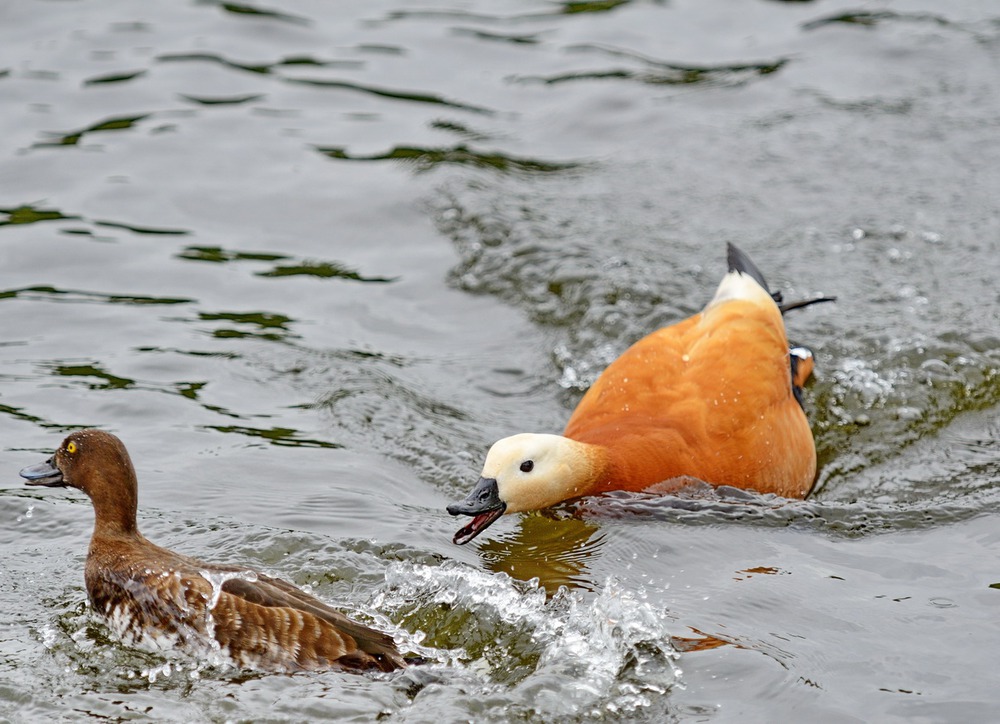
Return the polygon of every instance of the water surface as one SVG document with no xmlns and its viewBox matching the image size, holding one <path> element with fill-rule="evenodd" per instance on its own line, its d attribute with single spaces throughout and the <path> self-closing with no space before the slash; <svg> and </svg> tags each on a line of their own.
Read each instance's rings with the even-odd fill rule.
<svg viewBox="0 0 1000 724">
<path fill-rule="evenodd" d="M 1 712 L 12 721 L 96 718 L 151 720 L 529 720 L 772 721 L 779 716 L 825 721 L 988 721 L 1000 703 L 994 680 L 1000 577 L 1000 342 L 996 280 L 1000 247 L 1000 15 L 991 2 L 694 1 L 232 4 L 31 0 L 0 9 L 0 458 L 8 482 L 0 492 Z M 789 315 L 790 337 L 815 349 L 818 375 L 805 394 L 821 461 L 816 493 L 804 503 L 734 493 L 681 499 L 617 495 L 502 520 L 465 548 L 450 544 L 458 525 L 443 509 L 471 487 L 490 442 L 517 431 L 559 432 L 580 395 L 605 365 L 642 334 L 701 309 L 723 273 L 725 242 L 740 244 L 788 298 L 833 293 L 840 301 Z M 81 571 L 93 514 L 78 492 L 25 489 L 16 475 L 80 426 L 99 426 L 122 436 L 140 471 L 140 525 L 147 537 L 186 553 L 247 564 L 293 581 L 358 618 L 385 628 L 431 663 L 387 678 L 328 673 L 269 677 L 129 650 L 114 641 L 86 607 Z"/>
</svg>

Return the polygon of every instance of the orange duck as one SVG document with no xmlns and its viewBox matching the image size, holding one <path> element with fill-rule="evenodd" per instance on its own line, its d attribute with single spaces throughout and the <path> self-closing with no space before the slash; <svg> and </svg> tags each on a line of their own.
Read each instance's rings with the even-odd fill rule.
<svg viewBox="0 0 1000 724">
<path fill-rule="evenodd" d="M 730 244 L 728 248 L 728 271 L 705 310 L 685 320 L 652 333 L 632 345 L 600 375 L 578 404 L 562 435 L 522 433 L 497 441 L 488 452 L 480 480 L 464 501 L 447 507 L 450 514 L 474 516 L 472 521 L 455 534 L 454 543 L 466 544 L 504 514 L 541 509 L 569 499 L 616 490 L 641 491 L 655 485 L 658 492 L 678 490 L 693 477 L 714 485 L 726 485 L 802 499 L 811 489 L 816 473 L 816 455 L 813 437 L 801 404 L 801 387 L 812 372 L 812 355 L 804 348 L 789 349 L 782 312 L 832 298 L 820 298 L 779 306 L 780 294 L 772 295 L 762 274 L 742 251 Z"/>
<path fill-rule="evenodd" d="M 394 670 L 406 665 L 390 636 L 359 624 L 290 584 L 242 567 L 210 564 L 162 548 L 145 539 L 137 530 L 137 479 L 128 452 L 118 437 L 95 429 L 72 433 L 48 461 L 21 470 L 29 485 L 79 488 L 91 498 L 95 511 L 95 526 L 85 566 L 85 583 L 92 609 L 106 618 L 111 628 L 129 644 L 161 649 L 176 646 L 193 654 L 220 651 L 242 668 L 286 672 L 320 668 Z"/>
</svg>

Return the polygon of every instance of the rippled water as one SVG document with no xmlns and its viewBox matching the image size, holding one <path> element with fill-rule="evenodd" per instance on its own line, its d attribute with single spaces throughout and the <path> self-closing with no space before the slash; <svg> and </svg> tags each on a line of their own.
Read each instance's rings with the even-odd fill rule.
<svg viewBox="0 0 1000 724">
<path fill-rule="evenodd" d="M 296 720 L 640 719 L 651 720 L 988 721 L 1000 705 L 994 677 L 1000 596 L 1000 221 L 1000 10 L 991 2 L 708 0 L 573 2 L 144 3 L 34 0 L 0 6 L 0 452 L 8 483 L 0 493 L 1 716 L 7 719 Z M 817 352 L 817 378 L 806 394 L 822 466 L 812 499 L 792 502 L 728 490 L 667 498 L 620 494 L 501 521 L 468 547 L 455 547 L 445 505 L 470 489 L 489 443 L 514 431 L 559 431 L 581 393 L 607 363 L 641 334 L 700 309 L 724 272 L 724 242 L 739 242 L 788 298 L 834 293 L 840 301 L 789 315 L 790 336 Z M 124 438 L 140 472 L 140 524 L 147 537 L 186 553 L 255 567 L 291 580 L 362 620 L 384 627 L 430 663 L 392 676 L 246 674 L 215 663 L 141 653 L 118 644 L 87 609 L 81 571 L 93 515 L 78 492 L 25 489 L 16 475 L 79 426 L 103 426 Z"/>
</svg>

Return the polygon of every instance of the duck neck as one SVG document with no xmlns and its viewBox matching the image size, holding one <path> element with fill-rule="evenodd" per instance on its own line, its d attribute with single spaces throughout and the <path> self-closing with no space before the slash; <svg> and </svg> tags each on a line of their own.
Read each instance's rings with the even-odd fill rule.
<svg viewBox="0 0 1000 724">
<path fill-rule="evenodd" d="M 114 488 L 98 485 L 96 491 L 89 491 L 95 512 L 95 524 L 94 537 L 130 537 L 138 535 L 136 519 L 137 513 L 137 491 L 133 478 L 132 485 L 118 486 Z M 99 494 L 102 488 L 107 494 Z"/>
<path fill-rule="evenodd" d="M 575 487 L 567 491 L 571 497 L 578 497 L 602 492 L 607 489 L 611 480 L 612 467 L 608 452 L 604 446 L 572 439 L 566 438 L 574 451 L 576 460 L 574 465 L 575 471 Z"/>
</svg>

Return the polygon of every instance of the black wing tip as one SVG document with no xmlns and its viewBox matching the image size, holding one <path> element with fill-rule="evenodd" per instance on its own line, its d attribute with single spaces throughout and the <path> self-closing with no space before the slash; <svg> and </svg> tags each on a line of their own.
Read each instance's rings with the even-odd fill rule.
<svg viewBox="0 0 1000 724">
<path fill-rule="evenodd" d="M 727 242 L 727 259 L 729 272 L 736 272 L 749 275 L 752 278 L 766 291 L 770 294 L 770 289 L 762 273 L 745 252 L 740 249 L 730 242 Z"/>
<path fill-rule="evenodd" d="M 818 303 L 837 302 L 837 296 L 824 296 L 782 304 L 781 304 L 779 299 L 779 309 L 783 315 L 789 311 L 800 309 Z"/>
</svg>

